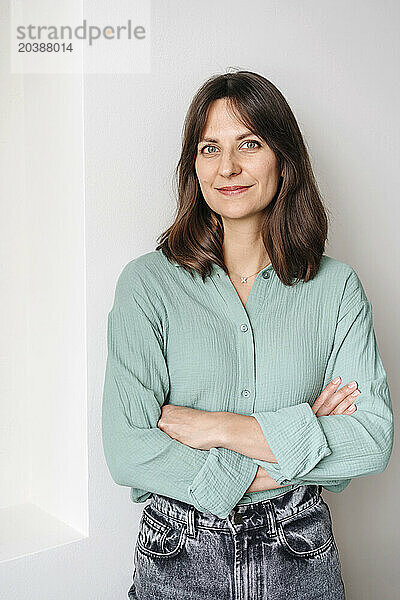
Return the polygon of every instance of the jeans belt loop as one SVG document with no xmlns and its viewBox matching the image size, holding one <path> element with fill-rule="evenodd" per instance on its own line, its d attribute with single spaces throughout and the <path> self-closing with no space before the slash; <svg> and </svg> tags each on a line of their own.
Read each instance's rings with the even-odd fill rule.
<svg viewBox="0 0 400 600">
<path fill-rule="evenodd" d="M 196 534 L 195 521 L 195 507 L 190 505 L 187 511 L 187 517 L 186 532 L 188 537 L 195 538 Z"/>
<path fill-rule="evenodd" d="M 271 500 L 267 500 L 264 504 L 263 502 L 264 507 L 267 517 L 269 526 L 269 530 L 268 533 L 271 537 L 275 537 L 277 534 L 277 521 L 275 512 Z"/>
</svg>

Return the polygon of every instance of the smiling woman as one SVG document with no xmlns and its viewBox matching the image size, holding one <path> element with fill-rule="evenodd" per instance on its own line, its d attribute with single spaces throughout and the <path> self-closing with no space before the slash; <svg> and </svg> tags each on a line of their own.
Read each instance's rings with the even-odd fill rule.
<svg viewBox="0 0 400 600">
<path fill-rule="evenodd" d="M 198 145 L 198 151 L 195 163 L 195 167 L 201 191 L 209 206 L 215 213 L 224 215 L 224 223 L 231 218 L 235 219 L 244 214 L 250 216 L 264 209 L 275 196 L 280 176 L 277 157 L 265 141 L 260 138 L 254 139 L 254 133 L 246 129 L 230 110 L 228 99 L 222 98 L 213 102 L 209 109 L 207 121 L 203 136 Z M 240 198 L 241 202 L 226 203 L 224 197 Z"/>
<path fill-rule="evenodd" d="M 103 446 L 109 470 L 116 483 L 130 487 L 133 502 L 151 501 L 144 509 L 134 555 L 135 567 L 129 598 L 150 600 L 187 598 L 228 599 L 243 597 L 243 590 L 257 590 L 257 597 L 344 600 L 345 592 L 329 508 L 321 496 L 321 489 L 340 492 L 355 478 L 384 471 L 393 445 L 393 418 L 390 394 L 373 327 L 372 306 L 353 267 L 324 254 L 327 231 L 327 216 L 316 185 L 303 139 L 293 114 L 279 89 L 259 74 L 243 71 L 209 78 L 194 97 L 186 117 L 182 152 L 178 165 L 178 210 L 174 222 L 161 236 L 156 250 L 130 260 L 118 277 L 113 306 L 108 316 L 108 353 L 103 399 Z"/>
<path fill-rule="evenodd" d="M 324 251 L 328 228 L 328 211 L 322 202 L 303 138 L 294 115 L 284 97 L 272 82 L 257 73 L 239 71 L 212 77 L 204 83 L 194 96 L 185 118 L 182 150 L 176 171 L 178 183 L 178 210 L 174 222 L 160 237 L 159 249 L 171 260 L 175 261 L 190 272 L 193 268 L 204 278 L 208 275 L 210 262 L 214 262 L 229 273 L 237 270 L 239 256 L 243 270 L 252 273 L 259 267 L 271 261 L 283 284 L 292 285 L 293 281 L 312 279 L 318 273 L 320 257 Z M 237 228 L 239 223 L 247 229 L 250 224 L 252 233 L 244 238 Z M 232 227 L 237 231 L 239 235 L 229 235 Z"/>
</svg>

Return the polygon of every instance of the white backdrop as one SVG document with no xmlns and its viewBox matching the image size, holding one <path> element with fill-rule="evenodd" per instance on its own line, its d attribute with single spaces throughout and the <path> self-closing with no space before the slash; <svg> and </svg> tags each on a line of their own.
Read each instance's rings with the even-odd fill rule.
<svg viewBox="0 0 400 600">
<path fill-rule="evenodd" d="M 334 0 L 268 0 L 203 2 L 176 0 L 165 2 L 153 0 L 151 16 L 151 72 L 142 74 L 87 74 L 83 77 L 55 75 L 60 96 L 74 83 L 77 94 L 83 86 L 83 137 L 87 287 L 89 494 L 89 538 L 0 565 L 0 600 L 112 600 L 126 597 L 133 571 L 133 551 L 142 505 L 131 504 L 128 489 L 113 484 L 106 467 L 101 444 L 101 401 L 106 354 L 106 316 L 111 307 L 117 274 L 130 259 L 155 248 L 157 235 L 169 225 L 174 206 L 171 176 L 179 156 L 183 118 L 193 94 L 208 76 L 234 68 L 256 71 L 268 78 L 282 91 L 294 111 L 305 138 L 322 195 L 333 216 L 326 253 L 356 268 L 373 306 L 376 335 L 389 383 L 396 418 L 399 392 L 399 250 L 397 229 L 399 220 L 399 50 L 398 26 L 400 9 L 398 1 Z M 331 508 L 348 600 L 393 600 L 398 592 L 397 574 L 400 551 L 397 516 L 397 498 L 400 491 L 397 443 L 388 467 L 382 474 L 356 479 L 340 494 L 322 492 Z M 2 79 L 10 82 L 6 64 L 2 64 Z M 11 176 L 18 182 L 17 161 Z M 13 85 L 24 81 L 13 74 Z"/>
</svg>

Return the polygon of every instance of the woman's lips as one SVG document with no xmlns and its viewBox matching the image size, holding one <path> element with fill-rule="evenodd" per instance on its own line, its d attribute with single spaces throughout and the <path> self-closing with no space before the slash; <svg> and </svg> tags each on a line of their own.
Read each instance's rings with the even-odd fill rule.
<svg viewBox="0 0 400 600">
<path fill-rule="evenodd" d="M 223 194 L 228 196 L 237 195 L 241 194 L 253 186 L 233 186 L 231 187 L 217 188 L 218 191 Z"/>
</svg>

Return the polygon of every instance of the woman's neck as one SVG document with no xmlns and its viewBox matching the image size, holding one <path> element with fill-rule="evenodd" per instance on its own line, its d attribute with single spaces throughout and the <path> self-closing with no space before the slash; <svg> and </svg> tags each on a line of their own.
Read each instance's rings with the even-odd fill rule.
<svg viewBox="0 0 400 600">
<path fill-rule="evenodd" d="M 262 242 L 258 241 L 251 244 L 242 244 L 238 242 L 228 244 L 224 241 L 223 247 L 224 261 L 229 273 L 238 276 L 250 276 L 259 271 L 264 267 L 268 265 L 271 261 Z"/>
</svg>

